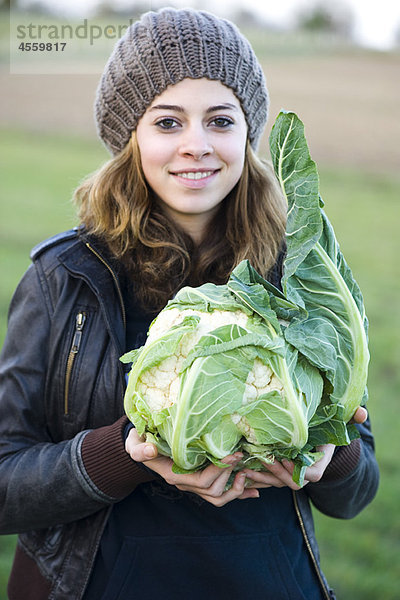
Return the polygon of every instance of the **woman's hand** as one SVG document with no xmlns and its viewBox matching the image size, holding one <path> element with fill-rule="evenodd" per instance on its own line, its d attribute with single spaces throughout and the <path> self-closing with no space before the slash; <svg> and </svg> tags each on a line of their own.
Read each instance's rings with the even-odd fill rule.
<svg viewBox="0 0 400 600">
<path fill-rule="evenodd" d="M 173 485 L 182 491 L 194 493 L 215 506 L 220 507 L 235 499 L 257 498 L 260 494 L 256 488 L 245 488 L 246 476 L 243 472 L 239 472 L 235 475 L 233 483 L 230 489 L 225 492 L 225 487 L 233 469 L 238 463 L 242 457 L 241 453 L 236 453 L 225 458 L 221 461 L 229 465 L 224 469 L 211 464 L 202 470 L 192 474 L 175 474 L 172 470 L 173 461 L 169 457 L 158 456 L 157 449 L 153 444 L 144 442 L 133 428 L 129 433 L 125 446 L 132 459 L 145 465 L 163 478 L 168 484 Z"/>
<path fill-rule="evenodd" d="M 243 456 L 238 452 L 221 460 L 229 465 L 226 469 L 211 465 L 194 474 L 176 474 L 171 471 L 173 462 L 170 458 L 158 456 L 157 449 L 153 444 L 144 442 L 138 435 L 135 429 L 131 429 L 126 442 L 126 450 L 135 462 L 141 462 L 161 476 L 169 485 L 174 485 L 180 490 L 194 493 L 216 506 L 222 506 L 234 499 L 242 499 L 259 497 L 258 489 L 273 487 L 283 487 L 287 486 L 294 490 L 301 489 L 292 479 L 294 463 L 288 460 L 276 461 L 272 464 L 265 463 L 265 471 L 255 471 L 248 469 L 244 469 L 236 474 L 231 489 L 224 491 L 227 482 L 234 468 Z M 335 447 L 332 443 L 316 447 L 317 451 L 323 452 L 323 457 L 313 465 L 306 469 L 303 486 L 311 482 L 318 482 L 322 477 L 333 456 Z M 357 407 L 351 422 L 361 424 L 368 418 L 367 410 L 363 407 Z"/>
<path fill-rule="evenodd" d="M 247 477 L 252 483 L 250 485 L 255 488 L 278 487 L 282 487 L 287 486 L 294 490 L 300 489 L 298 485 L 293 481 L 292 477 L 294 466 L 293 461 L 283 460 L 282 462 L 276 461 L 272 464 L 264 463 L 266 471 L 255 472 L 249 469 L 243 469 Z M 311 466 L 306 469 L 304 480 L 303 487 L 310 482 L 318 482 L 322 477 L 326 469 L 332 458 L 335 447 L 332 443 L 316 447 L 316 451 L 322 451 L 324 454 L 322 458 Z M 359 406 L 355 412 L 351 421 L 353 423 L 361 424 L 369 417 L 366 408 Z"/>
<path fill-rule="evenodd" d="M 251 486 L 256 488 L 279 487 L 289 487 L 295 491 L 301 488 L 294 482 L 292 478 L 294 467 L 294 462 L 285 459 L 281 461 L 276 461 L 272 464 L 264 463 L 265 471 L 255 471 L 248 469 L 244 469 L 247 479 L 251 481 Z M 316 447 L 316 450 L 324 453 L 322 458 L 306 469 L 304 479 L 303 487 L 310 482 L 316 482 L 320 480 L 333 455 L 335 447 L 332 443 Z"/>
</svg>

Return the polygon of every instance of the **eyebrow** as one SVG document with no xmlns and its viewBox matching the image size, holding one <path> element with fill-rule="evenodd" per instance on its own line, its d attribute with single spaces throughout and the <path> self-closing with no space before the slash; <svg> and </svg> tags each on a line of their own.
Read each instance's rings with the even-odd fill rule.
<svg viewBox="0 0 400 600">
<path fill-rule="evenodd" d="M 150 108 L 151 111 L 158 110 L 168 110 L 177 112 L 184 113 L 185 111 L 184 107 L 178 105 L 160 104 L 154 106 Z M 238 109 L 236 105 L 230 103 L 227 103 L 214 106 L 210 106 L 206 111 L 206 114 L 218 111 L 228 109 L 237 111 Z"/>
</svg>

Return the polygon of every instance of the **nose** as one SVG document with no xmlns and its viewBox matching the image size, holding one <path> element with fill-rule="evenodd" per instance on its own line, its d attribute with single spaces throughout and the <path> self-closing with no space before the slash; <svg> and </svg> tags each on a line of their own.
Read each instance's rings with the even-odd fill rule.
<svg viewBox="0 0 400 600">
<path fill-rule="evenodd" d="M 194 124 L 187 127 L 180 140 L 179 153 L 182 156 L 189 157 L 198 160 L 213 153 L 214 149 L 210 141 L 208 133 L 201 124 Z"/>
</svg>

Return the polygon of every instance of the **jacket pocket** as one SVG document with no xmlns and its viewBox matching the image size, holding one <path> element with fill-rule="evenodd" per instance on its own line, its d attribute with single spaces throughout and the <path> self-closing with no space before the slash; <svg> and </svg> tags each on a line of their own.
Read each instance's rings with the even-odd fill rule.
<svg viewBox="0 0 400 600">
<path fill-rule="evenodd" d="M 78 357 L 78 354 L 81 349 L 83 332 L 87 319 L 87 313 L 83 311 L 79 311 L 76 315 L 75 320 L 75 327 L 70 348 L 67 359 L 65 371 L 64 390 L 64 414 L 66 417 L 69 413 L 69 398 L 71 379 L 75 363 Z"/>
<path fill-rule="evenodd" d="M 175 600 L 180 597 L 195 600 L 219 600 L 226 597 L 235 600 L 252 597 L 267 600 L 308 600 L 321 597 L 318 589 L 304 595 L 295 579 L 291 566 L 278 536 L 274 534 L 239 535 L 192 537 L 157 537 L 126 537 L 101 600 L 125 600 L 129 598 L 158 597 L 164 600 Z"/>
</svg>

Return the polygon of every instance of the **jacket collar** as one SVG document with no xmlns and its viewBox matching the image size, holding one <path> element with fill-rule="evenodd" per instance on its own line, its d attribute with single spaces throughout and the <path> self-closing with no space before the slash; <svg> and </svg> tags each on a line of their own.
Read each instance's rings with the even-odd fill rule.
<svg viewBox="0 0 400 600">
<path fill-rule="evenodd" d="M 84 232 L 80 232 L 76 241 L 58 255 L 58 259 L 72 276 L 83 279 L 97 297 L 111 336 L 114 340 L 120 352 L 125 352 L 125 333 L 126 325 L 125 308 L 122 290 L 119 262 L 113 257 L 104 243 L 94 235 L 89 235 Z"/>
</svg>

